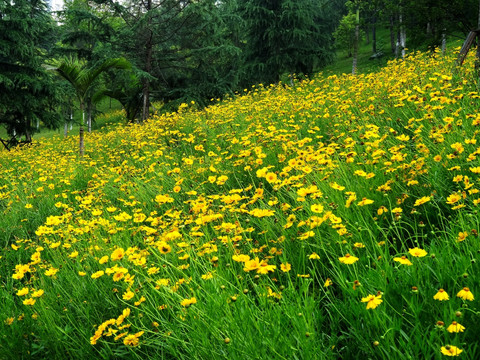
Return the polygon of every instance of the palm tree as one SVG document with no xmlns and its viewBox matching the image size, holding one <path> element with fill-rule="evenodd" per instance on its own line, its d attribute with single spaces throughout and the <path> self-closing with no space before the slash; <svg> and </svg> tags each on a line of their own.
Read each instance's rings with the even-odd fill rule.
<svg viewBox="0 0 480 360">
<path fill-rule="evenodd" d="M 76 59 L 66 59 L 59 63 L 54 69 L 57 74 L 69 82 L 73 88 L 80 105 L 80 109 L 82 113 L 82 122 L 80 126 L 80 155 L 83 156 L 84 149 L 83 144 L 83 127 L 85 120 L 85 105 L 90 103 L 93 90 L 96 84 L 96 81 L 102 73 L 110 69 L 116 68 L 119 69 L 127 69 L 131 67 L 130 63 L 124 58 L 107 59 L 92 68 L 88 68 L 84 63 Z M 91 106 L 88 106 L 88 131 L 91 132 Z"/>
</svg>

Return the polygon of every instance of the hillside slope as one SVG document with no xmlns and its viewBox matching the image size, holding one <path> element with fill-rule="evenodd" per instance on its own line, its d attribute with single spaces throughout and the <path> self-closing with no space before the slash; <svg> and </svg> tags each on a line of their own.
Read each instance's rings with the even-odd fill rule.
<svg viewBox="0 0 480 360">
<path fill-rule="evenodd" d="M 85 158 L 77 157 L 77 138 L 44 140 L 26 148 L 0 153 L 0 238 L 2 242 L 0 309 L 5 318 L 1 332 L 0 358 L 62 359 L 67 358 L 266 359 L 357 358 L 400 359 L 441 358 L 443 354 L 478 359 L 479 283 L 477 257 L 479 246 L 478 131 L 480 123 L 479 100 L 471 59 L 452 76 L 453 54 L 447 57 L 417 53 L 371 74 L 322 76 L 290 86 L 260 87 L 198 112 L 193 104 L 183 105 L 178 113 L 156 116 L 144 125 L 117 125 L 107 132 L 87 134 Z"/>
</svg>

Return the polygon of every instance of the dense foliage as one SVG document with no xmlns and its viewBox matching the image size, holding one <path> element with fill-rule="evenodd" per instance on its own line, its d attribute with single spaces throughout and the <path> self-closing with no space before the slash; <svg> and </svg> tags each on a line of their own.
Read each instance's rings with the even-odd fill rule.
<svg viewBox="0 0 480 360">
<path fill-rule="evenodd" d="M 13 3 L 6 1 L 0 1 L 0 124 L 6 128 L 9 134 L 17 133 L 25 136 L 27 141 L 31 140 L 37 122 L 41 122 L 49 127 L 55 126 L 57 118 L 57 92 L 52 78 L 42 66 L 52 43 L 53 21 L 48 13 L 44 1 L 18 0 Z"/>
<path fill-rule="evenodd" d="M 97 103 L 107 96 L 117 99 L 127 112 L 127 120 L 132 122 L 146 120 L 154 109 L 150 105 L 154 102 L 165 110 L 176 109 L 180 103 L 194 101 L 201 107 L 253 84 L 271 84 L 311 74 L 333 61 L 336 49 L 345 49 L 353 59 L 353 67 L 356 72 L 359 41 L 371 43 L 373 57 L 391 56 L 386 43 L 377 41 L 377 31 L 389 31 L 391 53 L 398 57 L 404 56 L 405 48 L 425 48 L 429 46 L 444 46 L 448 37 L 463 36 L 477 25 L 477 4 L 474 0 L 463 1 L 319 0 L 221 0 L 150 0 L 140 1 L 90 0 L 66 0 L 62 11 L 48 13 L 44 0 L 1 0 L 0 5 L 1 52 L 0 57 L 0 122 L 10 136 L 17 134 L 30 142 L 32 133 L 40 127 L 57 127 L 63 121 L 70 122 L 75 107 L 86 110 L 89 131 L 95 119 Z M 99 77 L 84 102 L 72 101 L 72 87 L 52 77 L 54 67 L 65 62 L 80 62 L 85 69 L 93 70 L 109 59 L 125 58 L 132 64 L 128 71 L 105 70 Z M 84 120 L 77 114 L 77 123 Z"/>
</svg>

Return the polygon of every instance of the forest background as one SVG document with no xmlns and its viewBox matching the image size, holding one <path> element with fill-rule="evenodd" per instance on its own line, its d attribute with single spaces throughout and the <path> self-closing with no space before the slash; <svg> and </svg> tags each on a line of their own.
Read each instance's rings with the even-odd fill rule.
<svg viewBox="0 0 480 360">
<path fill-rule="evenodd" d="M 408 1 L 375 0 L 371 1 L 319 0 L 145 0 L 141 1 L 81 0 L 66 1 L 62 11 L 50 11 L 46 2 L 37 0 L 1 0 L 0 6 L 0 124 L 3 128 L 0 137 L 9 137 L 11 142 L 3 142 L 7 147 L 19 140 L 30 142 L 33 134 L 43 128 L 56 129 L 64 125 L 65 136 L 75 121 L 80 126 L 85 122 L 90 132 L 98 112 L 98 104 L 108 98 L 117 100 L 126 112 L 127 121 L 144 121 L 153 110 L 176 110 L 180 104 L 194 102 L 200 107 L 256 84 L 267 84 L 292 81 L 296 77 L 308 76 L 336 61 L 338 52 L 352 58 L 352 71 L 357 72 L 358 43 L 362 42 L 371 45 L 372 61 L 404 56 L 405 48 L 425 50 L 445 46 L 447 39 L 464 39 L 469 31 L 478 28 L 478 2 L 473 0 L 439 1 L 426 0 Z M 383 40 L 378 40 L 378 33 L 384 34 Z"/>
</svg>

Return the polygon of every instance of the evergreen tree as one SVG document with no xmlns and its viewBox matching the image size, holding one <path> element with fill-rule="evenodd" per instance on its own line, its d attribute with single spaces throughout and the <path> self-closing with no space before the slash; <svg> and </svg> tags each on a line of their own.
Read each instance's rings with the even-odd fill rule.
<svg viewBox="0 0 480 360">
<path fill-rule="evenodd" d="M 48 13 L 45 2 L 38 0 L 14 0 L 12 1 L 0 1 L 0 124 L 6 127 L 9 134 L 23 136 L 29 142 L 38 122 L 42 122 L 49 127 L 55 127 L 59 118 L 56 112 L 56 93 L 52 77 L 42 66 L 49 48 L 48 39 L 54 25 L 53 20 Z"/>
<path fill-rule="evenodd" d="M 234 12 L 231 1 L 223 2 L 216 0 L 205 0 L 201 2 L 193 3 L 187 8 L 182 16 L 188 18 L 188 25 L 183 28 L 178 37 L 174 52 L 169 51 L 175 66 L 169 67 L 166 62 L 160 82 L 156 82 L 163 90 L 163 96 L 165 101 L 175 100 L 172 105 L 193 100 L 201 105 L 205 105 L 206 101 L 215 98 L 221 97 L 228 93 L 232 93 L 238 85 L 241 59 L 241 51 L 237 41 L 239 28 L 235 28 L 234 24 L 243 21 Z M 167 49 L 159 49 L 154 54 L 161 58 Z"/>
<path fill-rule="evenodd" d="M 241 0 L 242 15 L 246 23 L 247 34 L 246 41 L 246 64 L 247 82 L 261 81 L 267 83 L 276 83 L 283 73 L 297 73 L 310 74 L 316 69 L 327 64 L 333 58 L 332 43 L 333 24 L 327 18 L 329 2 L 320 0 Z"/>
<path fill-rule="evenodd" d="M 96 62 L 104 59 L 120 56 L 117 54 L 112 54 L 110 50 L 110 45 L 114 31 L 111 22 L 112 17 L 110 13 L 101 7 L 87 0 L 66 0 L 63 11 L 59 12 L 61 22 L 60 31 L 60 38 L 62 45 L 56 49 L 59 54 L 65 56 L 73 56 L 79 59 L 86 60 L 91 67 Z"/>
</svg>

